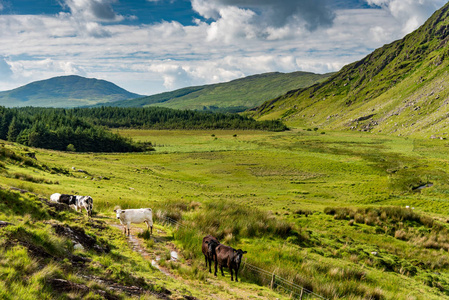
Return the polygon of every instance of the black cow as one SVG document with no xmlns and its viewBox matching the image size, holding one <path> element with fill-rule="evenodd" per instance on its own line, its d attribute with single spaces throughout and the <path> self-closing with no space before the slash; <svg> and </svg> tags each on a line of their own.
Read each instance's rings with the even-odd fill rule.
<svg viewBox="0 0 449 300">
<path fill-rule="evenodd" d="M 209 272 L 212 273 L 211 270 L 211 265 L 212 259 L 215 263 L 216 266 L 217 264 L 217 259 L 215 251 L 216 247 L 220 244 L 216 238 L 210 235 L 208 235 L 203 238 L 202 247 L 202 251 L 205 257 L 206 269 L 209 261 Z M 215 275 L 216 277 L 216 273 L 215 271 Z"/>
<path fill-rule="evenodd" d="M 243 254 L 248 252 L 241 249 L 236 250 L 231 247 L 221 244 L 215 248 L 215 250 L 218 264 L 220 268 L 222 276 L 224 276 L 223 267 L 227 267 L 230 271 L 231 275 L 231 281 L 233 281 L 233 271 L 235 271 L 236 282 L 238 282 L 238 272 L 241 262 Z M 215 276 L 217 272 L 217 262 L 215 265 Z"/>
</svg>

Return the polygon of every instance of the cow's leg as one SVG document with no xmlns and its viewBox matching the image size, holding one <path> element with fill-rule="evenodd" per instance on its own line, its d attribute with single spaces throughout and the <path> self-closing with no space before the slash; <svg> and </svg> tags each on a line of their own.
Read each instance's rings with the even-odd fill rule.
<svg viewBox="0 0 449 300">
<path fill-rule="evenodd" d="M 153 226 L 151 224 L 150 229 L 151 229 L 150 234 L 150 235 L 154 234 L 152 233 L 153 229 Z"/>
<path fill-rule="evenodd" d="M 231 281 L 233 281 L 233 269 L 229 264 L 228 266 L 231 276 Z"/>
<path fill-rule="evenodd" d="M 206 269 L 208 265 L 208 259 L 206 255 L 204 255 L 205 259 Z"/>
<path fill-rule="evenodd" d="M 149 232 L 150 231 L 149 226 L 149 222 L 146 220 L 144 221 L 147 226 L 147 231 Z"/>
<path fill-rule="evenodd" d="M 235 271 L 235 281 L 238 282 L 238 276 L 237 278 L 238 274 L 237 276 L 238 270 L 237 268 Z"/>
<path fill-rule="evenodd" d="M 214 271 L 214 276 L 217 276 L 217 263 L 218 265 L 217 259 L 214 260 L 215 264 Z"/>
<path fill-rule="evenodd" d="M 225 276 L 223 271 L 223 267 L 224 266 L 220 265 L 220 268 L 222 276 Z"/>
<path fill-rule="evenodd" d="M 213 273 L 211 271 L 211 265 L 212 259 L 209 258 L 208 260 L 209 262 L 209 273 Z M 207 266 L 207 265 L 206 264 L 206 266 Z"/>
</svg>

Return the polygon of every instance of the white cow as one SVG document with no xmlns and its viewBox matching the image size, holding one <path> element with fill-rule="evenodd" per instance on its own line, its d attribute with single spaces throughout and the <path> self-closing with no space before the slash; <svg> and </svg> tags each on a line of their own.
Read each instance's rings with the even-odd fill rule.
<svg viewBox="0 0 449 300">
<path fill-rule="evenodd" d="M 128 235 L 130 235 L 130 223 L 140 223 L 145 222 L 151 235 L 152 233 L 153 225 L 152 212 L 152 208 L 133 209 L 129 209 L 123 210 L 119 208 L 113 211 L 116 212 L 116 216 L 124 226 L 124 232 L 126 236 L 126 229 L 128 229 Z M 150 230 L 151 227 L 151 232 Z"/>
<path fill-rule="evenodd" d="M 93 205 L 93 201 L 92 197 L 88 196 L 76 196 L 76 202 L 75 207 L 76 211 L 80 210 L 80 212 L 81 212 L 83 208 L 87 211 L 88 216 L 90 216 L 92 215 Z"/>
</svg>

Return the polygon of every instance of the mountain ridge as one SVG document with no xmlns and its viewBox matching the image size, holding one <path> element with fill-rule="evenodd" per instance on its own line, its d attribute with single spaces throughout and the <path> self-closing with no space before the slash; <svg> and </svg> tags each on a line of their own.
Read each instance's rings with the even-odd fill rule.
<svg viewBox="0 0 449 300">
<path fill-rule="evenodd" d="M 141 98 L 122 101 L 107 104 L 108 106 L 129 107 L 160 106 L 169 108 L 180 109 L 209 110 L 214 111 L 240 112 L 261 104 L 266 100 L 271 99 L 295 88 L 308 86 L 325 79 L 332 73 L 324 74 L 319 74 L 298 71 L 289 73 L 272 72 L 253 75 L 225 82 L 200 86 L 192 86 Z"/>
<path fill-rule="evenodd" d="M 12 90 L 0 92 L 0 105 L 8 107 L 36 106 L 43 107 L 73 107 L 118 101 L 126 99 L 141 97 L 141 95 L 130 92 L 118 86 L 111 82 L 94 78 L 87 78 L 76 75 L 70 75 L 55 77 L 43 80 L 36 81 Z"/>
</svg>

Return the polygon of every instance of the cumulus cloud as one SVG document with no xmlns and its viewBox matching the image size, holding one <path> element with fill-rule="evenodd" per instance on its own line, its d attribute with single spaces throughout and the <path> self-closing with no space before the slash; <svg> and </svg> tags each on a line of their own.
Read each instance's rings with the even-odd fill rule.
<svg viewBox="0 0 449 300">
<path fill-rule="evenodd" d="M 444 0 L 365 0 L 370 5 L 380 7 L 388 12 L 397 20 L 402 24 L 402 33 L 405 34 L 409 33 L 418 28 L 436 10 L 443 6 L 447 2 Z"/>
<path fill-rule="evenodd" d="M 213 21 L 210 25 L 208 40 L 216 40 L 223 39 L 228 42 L 236 38 L 254 39 L 254 38 L 271 40 L 284 38 L 301 29 L 311 31 L 331 26 L 333 23 L 335 15 L 330 5 L 330 0 L 282 0 L 278 1 L 270 0 L 191 0 L 192 8 L 200 15 L 204 18 Z"/>
<path fill-rule="evenodd" d="M 330 26 L 333 21 L 334 15 L 331 9 L 329 0 L 316 0 L 312 1 L 306 0 L 192 0 L 192 6 L 195 10 L 206 18 L 218 19 L 220 16 L 220 10 L 227 7 L 235 7 L 248 9 L 254 12 L 269 26 L 280 27 L 284 26 L 293 19 L 299 18 L 305 21 L 308 29 L 313 30 L 322 26 Z"/>
<path fill-rule="evenodd" d="M 123 20 L 123 17 L 115 13 L 112 7 L 112 4 L 117 2 L 117 0 L 65 0 L 64 4 L 70 9 L 72 15 L 76 17 L 82 18 L 89 21 L 119 21 Z"/>
<path fill-rule="evenodd" d="M 70 13 L 61 13 L 57 16 L 62 20 L 69 20 L 72 25 L 80 36 L 88 36 L 98 38 L 110 37 L 111 35 L 110 31 L 101 24 L 103 23 L 118 22 L 124 20 L 124 17 L 115 13 L 111 5 L 119 1 L 117 0 L 65 0 L 61 4 L 65 7 L 69 8 Z"/>
</svg>

